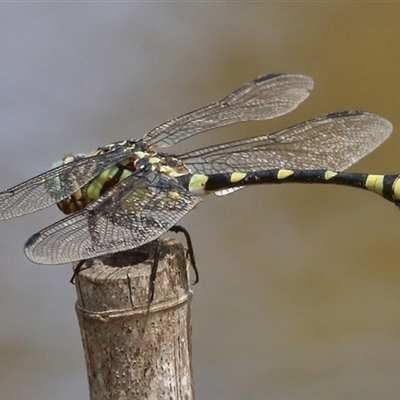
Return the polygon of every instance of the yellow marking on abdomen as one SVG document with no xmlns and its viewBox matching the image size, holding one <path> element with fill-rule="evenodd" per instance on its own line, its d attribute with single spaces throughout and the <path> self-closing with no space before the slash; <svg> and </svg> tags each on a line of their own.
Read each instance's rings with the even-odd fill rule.
<svg viewBox="0 0 400 400">
<path fill-rule="evenodd" d="M 329 170 L 325 172 L 324 178 L 325 180 L 329 180 L 335 177 L 336 175 L 337 177 L 337 172 L 331 171 L 329 171 Z"/>
<path fill-rule="evenodd" d="M 199 195 L 203 195 L 206 193 L 204 188 L 209 178 L 205 175 L 198 174 L 194 174 L 191 178 L 189 183 L 188 188 L 190 192 Z"/>
<path fill-rule="evenodd" d="M 293 170 L 281 169 L 280 169 L 277 174 L 277 179 L 284 179 L 294 174 L 294 172 Z"/>
<path fill-rule="evenodd" d="M 392 186 L 392 189 L 395 200 L 400 200 L 400 177 L 398 177 L 395 181 Z"/>
<path fill-rule="evenodd" d="M 384 175 L 375 175 L 369 174 L 371 175 L 368 175 L 365 183 L 365 187 L 369 190 L 376 193 L 380 195 L 382 195 L 383 191 L 383 183 Z"/>
<path fill-rule="evenodd" d="M 231 182 L 234 183 L 238 182 L 242 180 L 246 177 L 247 174 L 246 173 L 236 172 L 234 173 L 232 173 L 230 179 Z"/>
</svg>

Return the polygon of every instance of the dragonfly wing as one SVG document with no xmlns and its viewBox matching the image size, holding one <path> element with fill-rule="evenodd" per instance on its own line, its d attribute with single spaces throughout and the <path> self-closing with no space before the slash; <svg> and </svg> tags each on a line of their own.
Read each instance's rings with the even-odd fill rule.
<svg viewBox="0 0 400 400">
<path fill-rule="evenodd" d="M 130 176 L 112 188 L 96 201 L 90 204 L 84 209 L 46 228 L 27 241 L 25 248 L 25 252 L 28 258 L 35 263 L 48 264 L 59 264 L 96 257 L 102 255 L 135 248 L 147 243 L 159 237 L 175 224 L 199 202 L 201 198 L 192 194 L 166 175 L 153 172 L 141 176 L 137 173 Z"/>
<path fill-rule="evenodd" d="M 121 147 L 113 151 L 89 157 L 81 156 L 66 164 L 61 165 L 9 189 L 0 193 L 0 220 L 3 220 L 31 213 L 55 204 L 64 199 L 92 180 L 103 171 L 112 165 L 127 157 L 126 151 Z"/>
<path fill-rule="evenodd" d="M 235 123 L 254 120 L 264 120 L 274 118 L 287 113 L 296 108 L 301 102 L 307 98 L 313 87 L 313 80 L 307 76 L 284 74 L 271 74 L 262 76 L 246 84 L 220 101 L 170 120 L 160 125 L 148 133 L 143 139 L 148 143 L 157 147 L 168 146 L 202 132 Z"/>
<path fill-rule="evenodd" d="M 392 124 L 385 119 L 370 113 L 358 111 L 344 111 L 324 115 L 267 135 L 232 142 L 204 148 L 178 156 L 192 171 L 207 174 L 226 172 L 281 168 L 296 169 L 325 169 L 342 170 L 347 168 L 372 151 L 388 138 L 392 130 Z"/>
</svg>

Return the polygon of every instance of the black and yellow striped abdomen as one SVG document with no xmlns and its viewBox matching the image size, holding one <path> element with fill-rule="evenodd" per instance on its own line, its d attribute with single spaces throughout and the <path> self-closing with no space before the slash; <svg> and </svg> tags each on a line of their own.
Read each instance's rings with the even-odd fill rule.
<svg viewBox="0 0 400 400">
<path fill-rule="evenodd" d="M 266 170 L 242 172 L 223 173 L 207 175 L 202 175 L 196 174 L 178 178 L 180 182 L 191 191 L 200 195 L 222 190 L 245 186 L 263 184 L 303 183 L 318 184 L 333 184 L 354 187 L 368 190 L 375 193 L 396 204 L 400 203 L 400 175 L 379 175 L 363 173 L 351 173 L 326 170 L 299 170 L 277 169 Z"/>
</svg>

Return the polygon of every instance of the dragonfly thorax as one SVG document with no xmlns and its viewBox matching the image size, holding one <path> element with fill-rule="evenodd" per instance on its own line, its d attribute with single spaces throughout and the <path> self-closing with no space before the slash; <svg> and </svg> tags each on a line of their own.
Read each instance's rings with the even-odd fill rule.
<svg viewBox="0 0 400 400">
<path fill-rule="evenodd" d="M 156 152 L 142 142 L 138 143 L 135 148 L 132 142 L 124 141 L 113 144 L 116 146 L 123 146 L 127 153 L 127 158 L 106 169 L 95 178 L 87 184 L 77 189 L 73 194 L 57 203 L 58 208 L 65 214 L 71 214 L 83 209 L 92 202 L 98 199 L 106 192 L 122 181 L 136 172 L 150 166 L 152 169 L 173 177 L 185 175 L 191 173 L 182 161 L 172 156 Z M 91 157 L 108 152 L 113 150 L 113 145 L 109 145 L 86 155 L 75 155 L 69 154 L 62 159 L 58 164 L 73 162 L 76 158 Z M 138 150 L 132 152 L 133 149 Z"/>
</svg>

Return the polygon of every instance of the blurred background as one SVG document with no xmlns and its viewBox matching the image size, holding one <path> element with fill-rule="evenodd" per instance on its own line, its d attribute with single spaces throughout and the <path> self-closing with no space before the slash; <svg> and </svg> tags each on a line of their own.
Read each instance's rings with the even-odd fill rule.
<svg viewBox="0 0 400 400">
<path fill-rule="evenodd" d="M 370 155 L 351 168 L 351 172 L 400 173 L 400 78 L 400 3 L 193 3 L 92 3 L 80 3 L 4 3 L 0 5 L 1 55 L 0 186 L 3 190 L 47 170 L 53 162 L 70 152 L 85 153 L 113 141 L 138 137 L 168 119 L 218 100 L 244 83 L 260 75 L 273 72 L 287 72 L 311 75 L 316 85 L 310 97 L 293 113 L 268 122 L 247 123 L 200 135 L 171 150 L 186 151 L 211 144 L 268 133 L 330 111 L 349 109 L 369 110 L 390 120 L 395 127 L 391 138 Z M 400 228 L 400 213 L 392 204 L 372 194 L 347 188 L 286 185 L 251 188 L 223 198 L 210 196 L 181 222 L 193 235 L 201 282 L 193 288 L 193 355 L 197 399 L 376 398 L 400 398 Z M 69 284 L 71 266 L 43 266 L 31 264 L 23 255 L 23 243 L 32 234 L 62 217 L 57 207 L 19 219 L 0 223 L 0 399 L 88 399 L 84 360 L 74 308 L 75 288 Z"/>
</svg>

